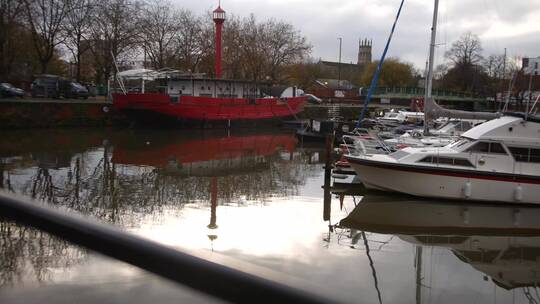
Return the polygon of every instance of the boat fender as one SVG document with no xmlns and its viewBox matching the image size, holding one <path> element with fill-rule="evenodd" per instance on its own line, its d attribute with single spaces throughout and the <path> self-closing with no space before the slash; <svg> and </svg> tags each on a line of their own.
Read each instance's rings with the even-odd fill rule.
<svg viewBox="0 0 540 304">
<path fill-rule="evenodd" d="M 463 189 L 463 193 L 465 197 L 465 198 L 469 198 L 471 196 L 472 190 L 472 186 L 470 181 L 467 181 L 464 186 Z"/>
<path fill-rule="evenodd" d="M 523 199 L 523 190 L 521 185 L 519 185 L 515 188 L 514 195 L 514 199 L 517 201 L 522 201 Z"/>
<path fill-rule="evenodd" d="M 462 213 L 463 223 L 465 224 L 469 224 L 470 220 L 470 213 L 468 208 L 463 208 Z"/>
<path fill-rule="evenodd" d="M 520 219 L 521 217 L 521 213 L 519 209 L 514 209 L 512 213 L 513 223 L 514 226 L 519 226 L 521 221 Z"/>
</svg>

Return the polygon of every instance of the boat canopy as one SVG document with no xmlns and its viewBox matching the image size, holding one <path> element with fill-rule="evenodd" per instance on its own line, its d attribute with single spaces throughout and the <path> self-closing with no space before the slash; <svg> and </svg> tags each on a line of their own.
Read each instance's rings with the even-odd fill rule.
<svg viewBox="0 0 540 304">
<path fill-rule="evenodd" d="M 540 124 L 536 127 L 527 127 L 521 122 L 526 122 L 523 118 L 516 116 L 510 116 L 506 115 L 499 118 L 491 120 L 476 127 L 462 134 L 463 137 L 475 140 L 490 140 L 515 141 L 519 137 L 519 141 L 528 142 L 540 142 Z"/>
</svg>

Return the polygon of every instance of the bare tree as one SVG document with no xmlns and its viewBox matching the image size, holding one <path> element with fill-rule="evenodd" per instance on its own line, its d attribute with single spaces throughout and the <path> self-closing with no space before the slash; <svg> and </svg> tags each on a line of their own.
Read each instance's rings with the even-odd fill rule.
<svg viewBox="0 0 540 304">
<path fill-rule="evenodd" d="M 163 1 L 153 0 L 144 9 L 141 17 L 140 28 L 140 37 L 145 54 L 147 55 L 155 69 L 160 69 L 170 64 L 175 52 L 175 46 L 174 41 L 178 38 L 183 16 L 186 12 L 177 10 L 169 1 Z"/>
<path fill-rule="evenodd" d="M 242 20 L 235 15 L 229 17 L 227 21 L 224 25 L 223 38 L 223 61 L 224 75 L 229 78 L 234 79 L 238 79 L 245 78 L 244 72 L 245 68 L 243 62 L 243 43 Z"/>
<path fill-rule="evenodd" d="M 250 18 L 244 20 L 242 27 L 243 40 L 242 38 L 243 61 L 245 65 L 245 77 L 249 79 L 257 81 L 265 78 L 265 59 L 261 50 L 264 46 L 262 39 L 261 28 L 258 28 L 254 15 L 251 15 Z"/>
<path fill-rule="evenodd" d="M 502 79 L 507 76 L 505 74 L 506 65 L 504 55 L 501 54 L 497 55 L 492 54 L 488 56 L 488 58 L 484 60 L 483 64 L 486 72 L 490 77 L 497 79 Z"/>
<path fill-rule="evenodd" d="M 272 20 L 262 23 L 258 23 L 253 15 L 240 21 L 233 18 L 233 23 L 226 28 L 230 32 L 225 37 L 225 59 L 228 63 L 229 71 L 233 72 L 234 76 L 240 75 L 244 78 L 258 81 L 263 80 L 270 80 L 280 82 L 285 79 L 282 72 L 284 67 L 291 64 L 299 62 L 309 54 L 311 47 L 306 41 L 305 37 L 302 36 L 289 24 Z M 239 67 L 243 71 L 237 71 Z"/>
<path fill-rule="evenodd" d="M 445 53 L 445 57 L 451 61 L 452 61 L 455 66 L 462 65 L 475 65 L 481 63 L 482 59 L 482 51 L 483 51 L 479 37 L 471 32 L 468 32 L 463 35 L 458 40 L 453 43 L 451 49 Z"/>
<path fill-rule="evenodd" d="M 203 25 L 202 18 L 194 15 L 190 11 L 182 10 L 180 13 L 178 35 L 175 39 L 175 44 L 176 50 L 175 57 L 179 67 L 186 70 L 195 71 L 199 71 L 199 65 L 203 59 L 204 56 L 209 54 L 213 48 L 213 33 L 210 21 Z"/>
<path fill-rule="evenodd" d="M 453 43 L 451 49 L 445 53 L 445 57 L 451 61 L 442 80 L 442 84 L 448 89 L 453 89 L 480 94 L 487 94 L 487 89 L 486 85 L 489 80 L 489 77 L 484 69 L 481 43 L 477 35 L 468 32 L 460 37 L 458 40 Z"/>
<path fill-rule="evenodd" d="M 70 0 L 68 12 L 64 23 L 65 45 L 72 54 L 76 65 L 76 70 L 75 77 L 78 82 L 81 78 L 81 60 L 82 54 L 90 48 L 90 44 L 87 42 L 90 35 L 91 18 L 95 4 L 95 0 Z"/>
<path fill-rule="evenodd" d="M 13 61 L 16 55 L 17 49 L 14 45 L 17 39 L 16 32 L 21 23 L 21 12 L 24 4 L 22 0 L 0 0 L 0 77 L 2 76 L 7 78 L 10 74 Z"/>
<path fill-rule="evenodd" d="M 56 46 L 63 42 L 60 33 L 62 28 L 62 24 L 69 10 L 68 0 L 24 0 L 27 23 L 31 32 L 36 53 L 41 65 L 41 72 L 46 73 L 50 62 L 54 55 Z"/>
<path fill-rule="evenodd" d="M 114 73 L 114 66 L 113 57 L 118 59 L 122 56 L 128 56 L 128 51 L 134 50 L 137 36 L 137 33 L 140 29 L 137 24 L 141 3 L 128 0 L 109 0 L 98 3 L 93 11 L 90 40 L 91 50 L 94 56 L 94 64 L 96 68 L 96 82 L 101 83 L 111 77 Z"/>
<path fill-rule="evenodd" d="M 261 49 L 267 62 L 267 75 L 273 80 L 278 80 L 282 67 L 286 65 L 298 62 L 306 56 L 311 51 L 311 46 L 306 42 L 306 38 L 300 35 L 298 31 L 295 30 L 291 24 L 271 20 L 265 23 L 264 23 L 259 26 L 259 31 L 261 35 L 261 42 L 263 45 Z"/>
</svg>

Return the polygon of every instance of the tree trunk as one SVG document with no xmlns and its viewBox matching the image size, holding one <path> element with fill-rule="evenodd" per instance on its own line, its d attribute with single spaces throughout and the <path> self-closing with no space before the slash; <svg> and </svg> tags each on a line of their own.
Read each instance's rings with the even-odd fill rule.
<svg viewBox="0 0 540 304">
<path fill-rule="evenodd" d="M 81 71 L 81 53 L 79 48 L 78 46 L 77 55 L 76 72 L 76 81 L 78 82 L 80 81 Z"/>
<path fill-rule="evenodd" d="M 41 71 L 42 74 L 46 74 L 48 69 L 48 64 L 49 60 L 45 59 L 40 59 Z"/>
</svg>

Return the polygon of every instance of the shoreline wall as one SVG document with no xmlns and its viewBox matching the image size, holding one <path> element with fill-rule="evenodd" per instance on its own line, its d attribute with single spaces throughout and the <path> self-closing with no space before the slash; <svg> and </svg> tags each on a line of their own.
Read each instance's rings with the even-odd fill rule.
<svg viewBox="0 0 540 304">
<path fill-rule="evenodd" d="M 38 128 L 59 127 L 68 127 L 109 126 L 113 125 L 114 118 L 111 114 L 111 104 L 107 102 L 84 101 L 72 102 L 64 100 L 54 102 L 50 100 L 45 100 L 41 101 L 0 101 L 0 129 Z"/>
</svg>

